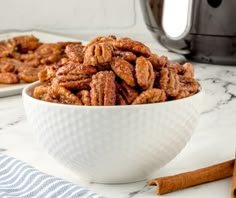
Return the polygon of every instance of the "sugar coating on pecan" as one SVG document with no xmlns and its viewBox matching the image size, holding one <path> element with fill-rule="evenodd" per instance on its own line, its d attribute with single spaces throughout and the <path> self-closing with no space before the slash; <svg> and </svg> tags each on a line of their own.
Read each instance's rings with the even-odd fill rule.
<svg viewBox="0 0 236 198">
<path fill-rule="evenodd" d="M 51 89 L 49 89 L 49 94 L 52 98 L 53 99 L 58 101 L 59 103 L 66 104 L 82 105 L 82 103 L 80 99 L 70 91 L 64 87 L 58 85 L 55 85 L 51 86 Z"/>
<path fill-rule="evenodd" d="M 76 62 L 82 63 L 83 61 L 83 52 L 84 46 L 81 44 L 68 44 L 65 49 L 65 52 L 69 59 Z"/>
<path fill-rule="evenodd" d="M 162 102 L 166 101 L 167 98 L 164 90 L 160 89 L 152 88 L 154 89 L 150 89 L 143 91 L 139 96 L 138 95 L 132 103 L 133 104 L 137 105 L 138 104 L 142 104 L 155 103 Z"/>
<path fill-rule="evenodd" d="M 168 96 L 170 96 L 174 97 L 178 95 L 180 87 L 179 78 L 179 77 L 175 68 L 163 68 L 160 72 L 160 76 L 159 85 L 160 89 L 166 90 L 165 91 Z"/>
<path fill-rule="evenodd" d="M 40 82 L 51 82 L 52 80 L 56 75 L 56 68 L 53 64 L 52 66 L 48 66 L 44 67 L 40 72 L 39 70 L 38 77 Z"/>
<path fill-rule="evenodd" d="M 39 59 L 41 64 L 49 64 L 54 63 L 60 59 L 62 50 L 61 45 L 52 43 L 48 44 L 43 44 L 38 47 L 35 52 Z"/>
<path fill-rule="evenodd" d="M 192 64 L 190 63 L 186 63 L 183 65 L 184 70 L 185 70 L 183 75 L 185 76 L 183 77 L 190 78 L 194 78 L 194 68 Z"/>
<path fill-rule="evenodd" d="M 144 56 L 149 57 L 151 55 L 151 51 L 150 50 L 147 46 L 142 43 L 138 41 L 135 41 L 129 38 L 125 37 L 126 38 L 121 38 L 115 41 L 114 42 L 114 46 L 119 49 L 122 50 L 128 50 L 135 53 L 140 54 Z"/>
<path fill-rule="evenodd" d="M 128 104 L 125 99 L 124 99 L 122 95 L 118 94 L 117 93 L 116 100 L 116 105 L 127 105 Z"/>
<path fill-rule="evenodd" d="M 113 72 L 109 71 L 101 71 L 96 74 L 92 76 L 92 80 L 90 84 L 91 88 L 90 93 L 91 100 L 91 104 L 97 106 L 106 106 L 115 105 L 116 101 L 116 91 L 115 76 Z"/>
<path fill-rule="evenodd" d="M 33 95 L 33 97 L 41 100 L 45 100 L 46 97 L 47 99 L 49 92 L 50 86 L 46 84 L 42 84 L 44 85 L 40 85 L 34 88 Z"/>
<path fill-rule="evenodd" d="M 180 81 L 180 90 L 188 91 L 190 93 L 197 93 L 200 87 L 200 85 L 198 81 L 196 79 L 192 78 L 188 78 L 184 76 L 181 76 L 179 77 Z"/>
<path fill-rule="evenodd" d="M 112 48 L 110 44 L 106 43 L 96 43 L 87 47 L 87 48 L 84 53 L 84 64 L 95 66 L 100 65 L 106 64 L 111 62 L 112 54 Z"/>
<path fill-rule="evenodd" d="M 0 72 L 12 72 L 14 73 L 18 67 L 22 66 L 22 62 L 21 62 L 18 60 L 10 58 L 0 58 Z"/>
<path fill-rule="evenodd" d="M 133 52 L 128 51 L 114 50 L 113 55 L 121 58 L 127 61 L 132 63 L 133 61 L 134 63 L 137 57 Z"/>
<path fill-rule="evenodd" d="M 116 39 L 117 38 L 113 35 L 108 35 L 110 36 L 100 36 L 96 37 L 90 41 L 87 45 L 88 46 L 89 46 L 96 43 L 108 43 L 113 44 L 113 43 Z"/>
<path fill-rule="evenodd" d="M 88 90 L 82 90 L 78 92 L 77 95 L 80 99 L 83 105 L 88 106 L 92 105 L 91 104 L 90 91 Z"/>
<path fill-rule="evenodd" d="M 0 58 L 5 57 L 7 57 L 13 53 L 15 49 L 15 46 L 10 43 L 6 41 L 2 41 L 1 43 L 0 41 Z"/>
<path fill-rule="evenodd" d="M 123 59 L 117 57 L 113 57 L 115 58 L 112 58 L 111 67 L 115 74 L 120 78 L 126 82 L 129 86 L 133 87 L 137 84 L 136 83 L 134 75 L 134 66 L 130 64 L 130 63 Z"/>
<path fill-rule="evenodd" d="M 169 62 L 167 57 L 165 56 L 161 56 L 160 58 L 157 54 L 153 53 L 147 58 L 149 61 L 150 61 L 154 68 L 158 70 L 166 66 L 168 62 Z"/>
<path fill-rule="evenodd" d="M 148 60 L 142 56 L 141 56 L 137 58 L 136 63 L 135 69 L 135 73 L 137 80 L 137 82 L 141 88 L 145 90 L 148 89 L 152 88 L 154 84 L 155 79 L 155 75 L 152 64 L 151 64 L 149 60 Z"/>
<path fill-rule="evenodd" d="M 20 52 L 25 53 L 29 51 L 32 51 L 39 47 L 41 43 L 39 42 L 38 38 L 34 37 L 36 36 L 31 35 L 28 35 L 24 36 L 18 36 L 11 39 L 10 40 L 11 42 L 15 44 L 16 50 Z"/>
<path fill-rule="evenodd" d="M 0 73 L 0 83 L 7 84 L 15 84 L 19 82 L 19 79 L 16 74 L 8 72 L 4 72 L 6 73 Z"/>
<path fill-rule="evenodd" d="M 126 102 L 126 104 L 131 104 L 134 99 L 138 96 L 138 92 L 133 88 L 128 85 L 123 81 L 121 84 L 117 84 L 117 87 L 118 91 L 122 97 Z"/>
<path fill-rule="evenodd" d="M 39 70 L 38 68 L 28 67 L 29 68 L 25 69 L 17 74 L 20 80 L 22 80 L 28 83 L 30 83 L 34 82 L 38 80 L 38 74 Z"/>
</svg>

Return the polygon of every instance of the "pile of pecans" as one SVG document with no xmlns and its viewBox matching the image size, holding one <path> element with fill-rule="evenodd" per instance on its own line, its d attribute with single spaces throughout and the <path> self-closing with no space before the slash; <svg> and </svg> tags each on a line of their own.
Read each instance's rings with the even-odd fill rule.
<svg viewBox="0 0 236 198">
<path fill-rule="evenodd" d="M 14 84 L 22 82 L 30 83 L 38 80 L 38 72 L 42 70 L 46 65 L 57 63 L 63 56 L 65 47 L 68 43 L 67 42 L 63 43 L 64 42 L 58 43 L 41 43 L 38 38 L 32 35 L 24 35 L 22 36 L 14 37 L 7 40 L 0 41 L 0 84 Z"/>
<path fill-rule="evenodd" d="M 157 54 L 152 53 L 148 47 L 142 43 L 128 38 L 122 38 L 118 39 L 114 36 L 101 37 L 101 36 L 94 39 L 84 46 L 80 43 L 70 43 L 65 46 L 64 55 L 56 64 L 49 65 L 39 72 L 39 79 L 42 84 L 36 87 L 33 92 L 33 97 L 45 101 L 57 103 L 68 104 L 94 106 L 125 105 L 155 103 L 184 98 L 193 95 L 199 91 L 199 83 L 194 78 L 194 69 L 192 64 L 188 63 L 181 65 L 179 63 L 171 62 L 164 56 L 159 57 Z"/>
</svg>

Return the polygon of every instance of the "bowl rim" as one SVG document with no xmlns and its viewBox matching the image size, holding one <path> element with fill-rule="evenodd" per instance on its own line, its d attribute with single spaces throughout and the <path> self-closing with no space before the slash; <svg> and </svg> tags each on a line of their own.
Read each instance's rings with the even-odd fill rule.
<svg viewBox="0 0 236 198">
<path fill-rule="evenodd" d="M 149 107 L 161 105 L 165 105 L 173 103 L 180 103 L 184 101 L 192 100 L 194 98 L 203 96 L 204 90 L 201 85 L 200 83 L 200 86 L 199 91 L 195 94 L 191 96 L 185 98 L 174 100 L 157 103 L 142 104 L 134 105 L 122 105 L 104 106 L 92 106 L 78 105 L 68 104 L 54 103 L 41 100 L 35 98 L 30 94 L 31 90 L 42 83 L 38 81 L 36 81 L 26 86 L 22 91 L 23 101 L 25 97 L 26 98 L 34 102 L 37 102 L 42 104 L 43 105 L 48 105 L 57 106 L 63 108 L 75 108 L 73 107 L 79 108 L 77 107 L 81 108 L 96 109 L 96 108 L 103 109 L 107 109 L 128 108 Z"/>
</svg>

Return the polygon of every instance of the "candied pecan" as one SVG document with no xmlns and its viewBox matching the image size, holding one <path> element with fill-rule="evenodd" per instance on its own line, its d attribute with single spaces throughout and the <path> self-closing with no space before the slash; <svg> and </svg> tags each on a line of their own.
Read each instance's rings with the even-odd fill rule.
<svg viewBox="0 0 236 198">
<path fill-rule="evenodd" d="M 184 75 L 183 76 L 187 78 L 194 78 L 194 68 L 192 64 L 190 63 L 185 63 L 183 66 L 183 67 L 185 71 L 184 70 Z"/>
<path fill-rule="evenodd" d="M 194 94 L 189 92 L 190 91 L 184 90 L 180 90 L 178 94 L 174 99 L 180 99 L 188 97 Z"/>
<path fill-rule="evenodd" d="M 159 85 L 160 89 L 166 90 L 165 91 L 168 96 L 176 97 L 179 92 L 180 86 L 179 80 L 179 77 L 175 68 L 163 68 L 160 72 L 160 76 Z"/>
<path fill-rule="evenodd" d="M 75 63 L 70 63 L 72 64 L 68 64 L 63 66 L 58 69 L 56 74 L 58 75 L 56 76 L 61 75 L 80 75 L 89 76 L 89 77 L 97 72 L 97 69 L 91 66 L 83 64 Z"/>
<path fill-rule="evenodd" d="M 39 47 L 41 43 L 39 41 L 35 36 L 31 35 L 26 35 L 24 36 L 18 36 L 11 39 L 10 38 L 10 42 L 14 43 L 16 47 L 17 51 L 24 53 L 29 52 L 27 51 L 32 51 Z"/>
<path fill-rule="evenodd" d="M 19 82 L 19 79 L 16 74 L 7 72 L 3 73 L 0 73 L 0 83 L 5 84 L 14 84 Z"/>
<path fill-rule="evenodd" d="M 116 101 L 116 91 L 115 76 L 113 72 L 109 71 L 101 71 L 96 74 L 92 76 L 92 80 L 90 84 L 91 88 L 90 93 L 91 101 L 91 105 L 99 106 L 103 106 L 115 105 Z"/>
<path fill-rule="evenodd" d="M 62 87 L 58 85 L 53 85 L 49 90 L 49 94 L 53 99 L 58 101 L 59 103 L 68 104 L 82 105 L 82 103 L 80 99 L 75 95 L 67 89 L 64 87 Z"/>
<path fill-rule="evenodd" d="M 78 92 L 77 95 L 80 99 L 83 105 L 90 106 L 91 104 L 90 92 L 87 90 L 82 90 Z"/>
<path fill-rule="evenodd" d="M 82 63 L 83 61 L 83 50 L 84 46 L 80 43 L 81 44 L 68 44 L 65 49 L 65 52 L 69 59 L 76 62 Z"/>
<path fill-rule="evenodd" d="M 49 64 L 57 62 L 60 59 L 62 50 L 61 45 L 57 44 L 43 44 L 37 48 L 35 52 L 35 53 L 38 57 L 40 59 L 40 63 L 43 64 Z"/>
<path fill-rule="evenodd" d="M 95 67 L 87 65 L 74 63 L 72 64 L 65 65 L 59 68 L 56 73 L 56 77 L 53 81 L 53 84 L 57 84 L 61 86 L 65 87 L 69 89 L 77 90 L 82 89 L 89 89 L 90 87 L 89 85 L 91 81 L 91 76 L 97 72 L 97 70 Z"/>
<path fill-rule="evenodd" d="M 28 67 L 29 68 L 22 70 L 24 71 L 19 72 L 18 75 L 19 79 L 24 81 L 28 83 L 34 82 L 38 80 L 38 74 L 39 70 L 38 68 Z"/>
<path fill-rule="evenodd" d="M 16 47 L 12 44 L 6 41 L 2 41 L 1 43 L 0 41 L 0 58 L 9 56 L 10 55 L 14 52 L 15 48 Z"/>
<path fill-rule="evenodd" d="M 137 80 L 137 82 L 142 89 L 149 89 L 153 87 L 155 79 L 155 75 L 152 64 L 145 58 L 141 56 L 139 57 L 138 57 L 136 61 L 135 72 Z"/>
<path fill-rule="evenodd" d="M 128 104 L 132 103 L 133 100 L 138 96 L 138 92 L 133 88 L 128 85 L 123 81 L 122 84 L 117 84 L 118 91 L 120 92 L 121 96 L 123 96 L 123 97 Z"/>
<path fill-rule="evenodd" d="M 117 56 L 129 62 L 133 62 L 135 61 L 137 57 L 136 56 L 133 52 L 127 51 L 125 51 L 115 50 L 113 53 L 114 56 Z"/>
<path fill-rule="evenodd" d="M 100 43 L 96 44 L 96 43 L 87 47 L 87 48 L 84 53 L 84 62 L 85 64 L 94 66 L 106 64 L 111 62 L 112 54 L 112 49 L 110 44 L 106 43 Z"/>
<path fill-rule="evenodd" d="M 164 102 L 166 99 L 166 95 L 164 90 L 160 89 L 152 88 L 154 89 L 149 89 L 144 91 L 139 95 L 138 95 L 132 103 L 133 104 L 146 104 L 151 103 Z"/>
<path fill-rule="evenodd" d="M 134 76 L 134 69 L 133 65 L 132 65 L 128 62 L 120 58 L 116 57 L 114 57 L 113 59 L 112 57 L 111 67 L 113 71 L 114 71 L 116 75 L 126 82 L 126 83 L 132 87 L 134 87 L 136 84 Z"/>
<path fill-rule="evenodd" d="M 160 57 L 156 54 L 152 53 L 147 59 L 150 61 L 154 68 L 158 70 L 166 66 L 168 62 L 168 58 L 166 56 L 162 56 Z"/>
<path fill-rule="evenodd" d="M 188 78 L 184 76 L 179 76 L 180 86 L 180 90 L 187 91 L 190 93 L 194 93 L 198 92 L 200 85 L 197 80 L 196 80 L 193 78 Z"/>
<path fill-rule="evenodd" d="M 184 68 L 180 63 L 176 62 L 170 62 L 167 64 L 167 68 L 175 69 L 176 70 L 178 75 L 183 75 L 185 73 L 185 69 Z"/>
<path fill-rule="evenodd" d="M 82 43 L 78 41 L 73 42 L 75 41 L 69 41 L 67 42 L 58 42 L 56 43 L 60 45 L 62 49 L 65 49 L 67 45 L 72 45 L 70 44 L 75 45 L 73 44 L 78 45 L 82 45 Z"/>
<path fill-rule="evenodd" d="M 112 44 L 116 39 L 117 38 L 113 35 L 108 35 L 110 36 L 99 36 L 93 39 L 87 44 L 86 48 L 91 45 L 97 43 L 104 43 L 104 42 Z"/>
<path fill-rule="evenodd" d="M 45 84 L 41 85 L 40 85 L 34 88 L 33 93 L 33 97 L 39 99 L 44 100 L 45 97 L 48 97 L 48 94 L 50 86 Z"/>
<path fill-rule="evenodd" d="M 22 63 L 18 60 L 10 58 L 1 58 L 0 61 L 0 72 L 14 72 L 16 71 L 18 67 L 22 66 Z"/>
<path fill-rule="evenodd" d="M 124 50 L 122 51 L 128 50 L 135 53 L 140 54 L 146 57 L 149 57 L 151 55 L 151 51 L 150 50 L 147 46 L 142 43 L 138 41 L 135 41 L 129 38 L 121 38 L 115 41 L 114 42 L 114 46 L 119 49 Z"/>
<path fill-rule="evenodd" d="M 51 81 L 56 75 L 56 67 L 53 65 L 49 66 L 47 66 L 40 71 L 39 70 L 38 77 L 40 82 L 51 82 Z"/>
<path fill-rule="evenodd" d="M 89 89 L 90 87 L 91 78 L 80 78 L 76 77 L 78 78 L 71 76 L 68 77 L 64 76 L 60 76 L 60 77 L 53 79 L 52 84 L 57 85 L 59 85 L 68 89 L 72 90 Z"/>
<path fill-rule="evenodd" d="M 116 99 L 116 104 L 119 105 L 127 105 L 128 104 L 124 98 L 121 96 L 123 95 L 117 94 Z"/>
</svg>

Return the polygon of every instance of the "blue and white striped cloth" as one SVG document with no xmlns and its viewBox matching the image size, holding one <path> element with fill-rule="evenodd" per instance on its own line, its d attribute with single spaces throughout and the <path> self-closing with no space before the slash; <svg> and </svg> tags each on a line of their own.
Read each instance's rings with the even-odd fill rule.
<svg viewBox="0 0 236 198">
<path fill-rule="evenodd" d="M 78 186 L 69 182 L 63 180 L 59 178 L 53 177 L 39 171 L 26 163 L 6 155 L 0 154 L 0 198 L 106 198 L 103 196 L 101 196 L 83 187 Z"/>
</svg>

